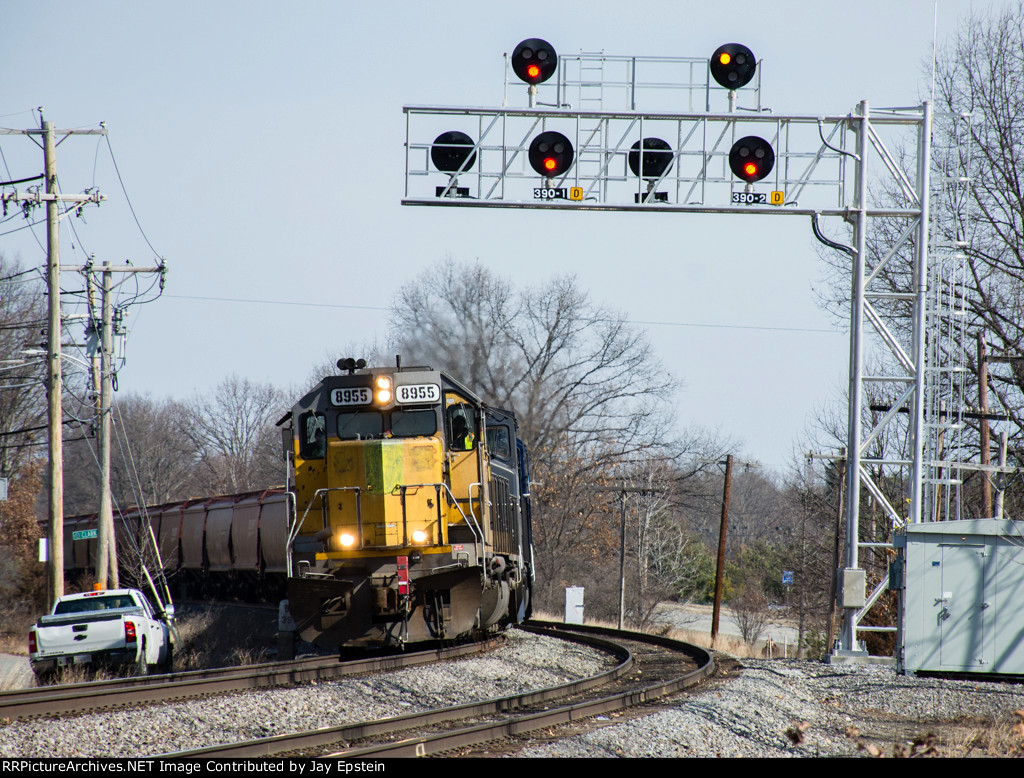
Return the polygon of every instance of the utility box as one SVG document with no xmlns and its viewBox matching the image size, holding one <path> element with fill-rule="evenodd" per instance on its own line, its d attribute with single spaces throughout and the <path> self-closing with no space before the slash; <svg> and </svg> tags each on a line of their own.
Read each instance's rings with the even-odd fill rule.
<svg viewBox="0 0 1024 778">
<path fill-rule="evenodd" d="M 567 587 L 565 590 L 565 608 L 564 623 L 582 625 L 584 622 L 584 587 Z"/>
<path fill-rule="evenodd" d="M 902 671 L 910 672 L 994 673 L 1024 676 L 1024 524 L 1006 520 L 982 519 L 910 525 L 899 539 L 903 544 L 904 598 Z"/>
</svg>

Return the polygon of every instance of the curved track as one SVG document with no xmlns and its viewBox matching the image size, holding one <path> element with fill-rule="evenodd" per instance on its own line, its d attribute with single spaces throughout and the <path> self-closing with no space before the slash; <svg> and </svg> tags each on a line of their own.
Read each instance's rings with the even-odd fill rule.
<svg viewBox="0 0 1024 778">
<path fill-rule="evenodd" d="M 715 663 L 709 651 L 666 638 L 599 628 L 534 622 L 525 628 L 536 632 L 596 646 L 613 654 L 619 660 L 616 667 L 595 676 L 542 690 L 416 714 L 162 755 L 177 758 L 235 758 L 276 756 L 333 757 L 353 758 L 422 756 L 440 754 L 634 706 L 695 685 L 714 671 Z"/>
</svg>

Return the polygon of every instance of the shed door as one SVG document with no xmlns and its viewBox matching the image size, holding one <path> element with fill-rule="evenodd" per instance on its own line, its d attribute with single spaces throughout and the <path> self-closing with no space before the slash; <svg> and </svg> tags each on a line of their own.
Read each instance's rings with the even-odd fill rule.
<svg viewBox="0 0 1024 778">
<path fill-rule="evenodd" d="M 964 544 L 952 545 L 940 544 L 940 591 L 935 593 L 934 608 L 940 635 L 940 669 L 985 671 L 992 663 L 992 640 L 986 618 L 988 609 L 986 572 L 985 568 L 987 552 L 985 546 L 978 544 Z"/>
</svg>

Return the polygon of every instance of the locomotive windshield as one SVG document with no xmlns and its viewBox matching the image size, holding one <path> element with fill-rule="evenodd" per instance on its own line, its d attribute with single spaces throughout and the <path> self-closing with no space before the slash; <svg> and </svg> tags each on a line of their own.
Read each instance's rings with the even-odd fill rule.
<svg viewBox="0 0 1024 778">
<path fill-rule="evenodd" d="M 408 437 L 434 435 L 437 431 L 437 415 L 433 409 L 408 411 L 396 410 L 391 413 L 391 432 L 394 437 Z"/>
<path fill-rule="evenodd" d="M 378 411 L 364 412 L 338 413 L 337 426 L 338 437 L 343 440 L 351 440 L 382 436 L 384 429 L 384 422 L 383 417 Z"/>
<path fill-rule="evenodd" d="M 349 440 L 378 438 L 383 437 L 386 429 L 395 437 L 404 437 L 427 436 L 436 434 L 438 428 L 437 415 L 433 409 L 425 409 L 404 411 L 397 409 L 386 415 L 378 411 L 370 411 L 339 413 L 337 420 L 337 432 L 340 440 Z"/>
</svg>

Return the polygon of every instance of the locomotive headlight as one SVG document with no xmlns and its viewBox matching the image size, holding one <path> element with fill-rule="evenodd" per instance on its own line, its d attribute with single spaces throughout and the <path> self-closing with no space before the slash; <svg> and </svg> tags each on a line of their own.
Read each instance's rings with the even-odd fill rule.
<svg viewBox="0 0 1024 778">
<path fill-rule="evenodd" d="M 379 404 L 385 404 L 391 401 L 392 395 L 391 389 L 392 385 L 391 379 L 386 376 L 378 376 L 375 381 L 376 387 L 376 399 Z"/>
<path fill-rule="evenodd" d="M 340 539 L 341 545 L 345 548 L 350 548 L 354 545 L 356 540 L 355 536 L 349 533 L 343 533 L 340 535 Z"/>
<path fill-rule="evenodd" d="M 424 543 L 428 540 L 428 536 L 426 532 L 422 530 L 414 530 L 412 534 L 412 538 L 415 543 Z"/>
</svg>

